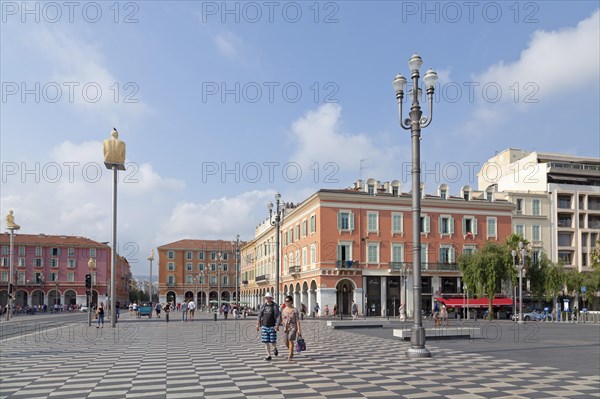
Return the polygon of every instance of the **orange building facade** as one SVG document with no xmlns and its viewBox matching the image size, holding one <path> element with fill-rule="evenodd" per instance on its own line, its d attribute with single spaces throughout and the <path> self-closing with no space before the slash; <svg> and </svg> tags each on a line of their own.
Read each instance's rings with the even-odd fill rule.
<svg viewBox="0 0 600 399">
<path fill-rule="evenodd" d="M 226 303 L 236 303 L 239 292 L 236 288 L 236 270 L 239 270 L 239 263 L 235 260 L 240 258 L 238 249 L 246 243 L 241 241 L 207 240 L 184 239 L 158 247 L 159 261 L 159 301 L 163 303 L 170 302 L 174 304 L 189 300 L 195 301 L 199 309 L 209 306 L 216 307 Z"/>
<path fill-rule="evenodd" d="M 359 181 L 353 188 L 340 190 L 320 190 L 298 205 L 286 208 L 280 236 L 280 295 L 292 295 L 297 306 L 304 304 L 311 313 L 318 302 L 322 315 L 327 307 L 332 315 L 335 305 L 343 314 L 349 314 L 352 302 L 356 302 L 360 313 L 375 316 L 397 315 L 400 303 L 406 303 L 409 314 L 412 307 L 412 232 L 411 193 L 400 193 L 399 184 L 364 185 Z M 461 253 L 475 251 L 489 241 L 501 242 L 511 234 L 511 215 L 514 205 L 506 201 L 480 198 L 466 186 L 457 197 L 448 195 L 443 184 L 436 195 L 423 195 L 421 202 L 421 261 L 423 310 L 432 309 L 434 297 L 462 295 L 463 288 L 456 258 Z M 267 220 L 257 227 L 255 237 L 241 252 L 242 301 L 258 306 L 266 292 L 275 292 L 274 227 Z"/>
</svg>

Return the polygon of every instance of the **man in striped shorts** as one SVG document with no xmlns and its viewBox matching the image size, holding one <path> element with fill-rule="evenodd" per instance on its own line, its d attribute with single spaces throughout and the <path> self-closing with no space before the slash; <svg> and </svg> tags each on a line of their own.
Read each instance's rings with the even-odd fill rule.
<svg viewBox="0 0 600 399">
<path fill-rule="evenodd" d="M 265 302 L 261 307 L 258 314 L 257 331 L 261 330 L 261 340 L 266 346 L 266 351 L 267 355 L 264 359 L 268 361 L 271 360 L 271 355 L 270 346 L 273 345 L 273 352 L 275 356 L 278 356 L 278 351 L 276 346 L 278 326 L 280 325 L 281 317 L 279 306 L 273 301 L 273 297 L 271 293 L 267 292 L 265 295 Z"/>
</svg>

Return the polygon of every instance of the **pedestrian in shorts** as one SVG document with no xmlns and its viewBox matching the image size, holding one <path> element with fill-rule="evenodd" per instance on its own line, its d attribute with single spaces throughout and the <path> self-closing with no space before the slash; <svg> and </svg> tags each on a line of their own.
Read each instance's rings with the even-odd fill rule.
<svg viewBox="0 0 600 399">
<path fill-rule="evenodd" d="M 278 326 L 280 325 L 281 319 L 281 314 L 278 305 L 273 301 L 273 297 L 271 293 L 267 292 L 265 295 L 265 302 L 261 307 L 259 311 L 257 323 L 257 331 L 261 330 L 261 341 L 265 344 L 267 356 L 264 359 L 268 361 L 271 360 L 271 345 L 273 348 L 273 354 L 278 357 L 278 351 L 276 346 Z"/>
</svg>

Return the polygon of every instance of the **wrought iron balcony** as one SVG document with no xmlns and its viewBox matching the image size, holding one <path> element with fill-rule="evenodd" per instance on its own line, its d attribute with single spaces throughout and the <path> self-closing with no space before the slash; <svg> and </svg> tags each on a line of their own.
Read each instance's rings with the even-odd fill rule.
<svg viewBox="0 0 600 399">
<path fill-rule="evenodd" d="M 255 282 L 258 284 L 268 284 L 270 279 L 270 275 L 266 274 L 264 275 L 260 275 L 255 277 Z"/>
<path fill-rule="evenodd" d="M 358 261 L 348 260 L 340 260 L 336 261 L 336 267 L 341 269 L 345 269 L 358 268 L 359 264 L 359 262 Z"/>
<path fill-rule="evenodd" d="M 290 266 L 289 269 L 289 273 L 293 275 L 295 274 L 299 274 L 301 271 L 301 267 L 300 265 L 296 265 L 294 266 Z"/>
<path fill-rule="evenodd" d="M 456 272 L 460 271 L 457 263 L 421 263 L 421 271 L 434 272 Z M 388 264 L 391 272 L 400 272 L 404 269 L 405 270 L 412 271 L 412 262 L 389 262 Z"/>
</svg>

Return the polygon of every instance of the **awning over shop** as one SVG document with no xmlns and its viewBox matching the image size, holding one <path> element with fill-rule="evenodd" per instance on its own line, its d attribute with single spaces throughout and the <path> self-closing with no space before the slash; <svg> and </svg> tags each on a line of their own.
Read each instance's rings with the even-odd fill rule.
<svg viewBox="0 0 600 399">
<path fill-rule="evenodd" d="M 435 300 L 444 304 L 450 308 L 461 308 L 465 307 L 474 308 L 488 308 L 488 298 L 470 298 L 468 301 L 464 298 L 446 298 L 436 297 Z M 513 303 L 511 298 L 495 298 L 492 303 L 494 307 L 505 306 L 512 306 Z"/>
</svg>

